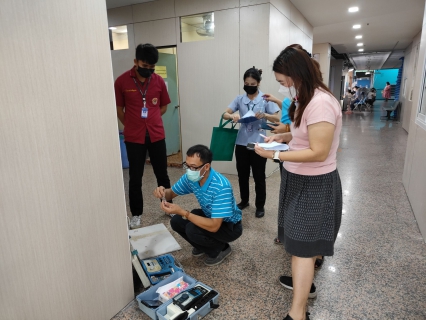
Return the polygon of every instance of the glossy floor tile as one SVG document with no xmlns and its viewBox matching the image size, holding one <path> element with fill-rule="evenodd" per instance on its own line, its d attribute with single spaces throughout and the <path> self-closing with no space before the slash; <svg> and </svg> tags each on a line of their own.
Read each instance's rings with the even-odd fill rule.
<svg viewBox="0 0 426 320">
<path fill-rule="evenodd" d="M 322 268 L 314 275 L 319 297 L 309 301 L 308 307 L 312 320 L 356 320 L 389 319 L 426 320 L 426 245 L 421 236 L 402 183 L 402 176 L 408 135 L 398 122 L 381 120 L 380 100 L 375 106 L 375 111 L 343 115 L 343 125 L 338 156 L 338 166 L 344 192 L 343 218 L 333 257 L 327 257 Z M 172 231 L 183 249 L 173 254 L 184 267 L 186 273 L 220 292 L 220 307 L 209 314 L 204 319 L 232 320 L 237 319 L 283 319 L 290 305 L 292 292 L 285 289 L 278 283 L 278 277 L 283 274 L 290 274 L 290 257 L 281 246 L 273 243 L 277 230 L 278 191 L 280 183 L 279 171 L 267 178 L 267 195 L 266 216 L 261 219 L 255 218 L 254 197 L 250 199 L 252 205 L 243 211 L 243 235 L 232 244 L 233 254 L 222 264 L 215 267 L 208 267 L 203 264 L 202 257 L 197 258 L 191 257 L 191 247 Z M 159 201 L 151 195 L 157 184 L 151 167 L 147 164 L 143 184 L 145 210 L 142 223 L 148 225 L 163 223 L 170 229 L 169 218 L 159 209 Z M 114 320 L 149 319 L 138 307 L 137 302 L 133 301 L 113 318 Z M 195 196 L 178 197 L 176 202 L 186 209 L 198 208 Z M 185 172 L 176 168 L 168 168 L 172 184 Z M 227 175 L 234 187 L 234 192 L 239 202 L 237 176 Z M 124 170 L 126 195 L 128 192 L 128 171 Z M 250 194 L 254 195 L 254 185 L 252 181 Z"/>
</svg>

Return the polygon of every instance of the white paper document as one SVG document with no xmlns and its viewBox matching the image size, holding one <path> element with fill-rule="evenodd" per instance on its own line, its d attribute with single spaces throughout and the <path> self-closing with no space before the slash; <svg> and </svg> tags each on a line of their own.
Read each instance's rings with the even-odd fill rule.
<svg viewBox="0 0 426 320">
<path fill-rule="evenodd" d="M 269 143 L 258 143 L 258 145 L 266 150 L 272 150 L 287 151 L 289 148 L 287 144 L 280 143 L 273 141 L 275 142 Z"/>
<path fill-rule="evenodd" d="M 136 229 L 133 230 L 129 230 L 130 242 L 134 249 L 138 251 L 138 255 L 141 260 L 176 251 L 181 249 L 180 245 L 177 242 L 171 233 L 167 229 L 164 224 L 159 224 L 150 226 Z"/>
</svg>

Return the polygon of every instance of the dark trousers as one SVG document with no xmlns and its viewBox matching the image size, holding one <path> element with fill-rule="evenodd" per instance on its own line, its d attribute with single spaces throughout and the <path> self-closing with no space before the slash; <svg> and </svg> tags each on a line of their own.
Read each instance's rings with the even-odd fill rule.
<svg viewBox="0 0 426 320">
<path fill-rule="evenodd" d="M 149 152 L 150 159 L 157 182 L 157 186 L 162 186 L 166 188 L 170 188 L 170 182 L 167 170 L 167 156 L 165 139 L 152 143 L 151 142 L 148 135 L 144 144 L 125 142 L 129 164 L 129 203 L 132 216 L 141 215 L 143 212 L 142 180 L 144 171 L 144 167 L 146 159 L 146 153 Z"/>
<path fill-rule="evenodd" d="M 239 238 L 242 233 L 242 226 L 241 221 L 235 224 L 230 222 L 225 222 L 223 221 L 221 226 L 217 232 L 213 233 L 203 229 L 197 226 L 188 220 L 183 219 L 180 215 L 175 215 L 170 222 L 172 229 L 179 234 L 194 247 L 206 253 L 210 257 L 214 258 L 218 256 L 220 252 L 226 248 L 229 242 L 231 242 Z M 194 209 L 190 213 L 200 216 L 205 217 L 204 212 L 200 209 Z"/>
<path fill-rule="evenodd" d="M 257 209 L 263 209 L 266 201 L 266 175 L 265 177 L 266 163 L 267 159 L 260 156 L 253 151 L 248 149 L 244 146 L 236 145 L 235 150 L 236 162 L 236 166 L 238 174 L 241 200 L 243 202 L 249 202 L 249 187 L 250 169 L 252 170 L 255 183 L 255 188 L 256 196 L 255 205 Z"/>
</svg>

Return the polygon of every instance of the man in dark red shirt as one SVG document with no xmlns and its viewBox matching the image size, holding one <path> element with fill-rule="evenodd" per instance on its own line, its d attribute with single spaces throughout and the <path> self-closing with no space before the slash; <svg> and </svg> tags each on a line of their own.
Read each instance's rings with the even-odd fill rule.
<svg viewBox="0 0 426 320">
<path fill-rule="evenodd" d="M 136 49 L 136 56 L 133 67 L 117 78 L 114 85 L 116 99 L 117 115 L 124 126 L 124 135 L 129 163 L 129 193 L 130 209 L 132 214 L 131 229 L 140 226 L 140 217 L 143 212 L 142 180 L 147 151 L 148 151 L 158 186 L 170 187 L 170 182 L 167 171 L 167 157 L 165 139 L 165 133 L 161 116 L 166 112 L 170 100 L 164 80 L 153 71 L 158 60 L 158 51 L 152 44 L 139 44 Z"/>
</svg>

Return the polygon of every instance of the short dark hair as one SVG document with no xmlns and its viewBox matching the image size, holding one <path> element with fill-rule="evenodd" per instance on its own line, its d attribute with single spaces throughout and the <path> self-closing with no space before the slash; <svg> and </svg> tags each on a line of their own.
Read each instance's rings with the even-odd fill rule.
<svg viewBox="0 0 426 320">
<path fill-rule="evenodd" d="M 390 85 L 390 83 L 388 82 L 385 83 L 388 85 Z"/>
<path fill-rule="evenodd" d="M 249 77 L 253 78 L 254 79 L 258 82 L 259 82 L 263 79 L 261 77 L 262 71 L 261 69 L 257 69 L 253 66 L 254 67 L 249 69 L 244 73 L 243 80 L 244 80 Z"/>
<path fill-rule="evenodd" d="M 135 53 L 136 60 L 144 61 L 145 62 L 149 64 L 156 64 L 158 61 L 159 56 L 157 48 L 152 45 L 152 44 L 147 43 L 145 44 L 139 44 L 136 49 L 136 55 Z"/>
<path fill-rule="evenodd" d="M 201 144 L 190 147 L 189 150 L 188 148 L 186 155 L 190 157 L 192 157 L 195 155 L 196 155 L 200 158 L 203 163 L 211 163 L 212 161 L 213 155 L 209 148 L 204 145 L 199 145 Z"/>
</svg>

